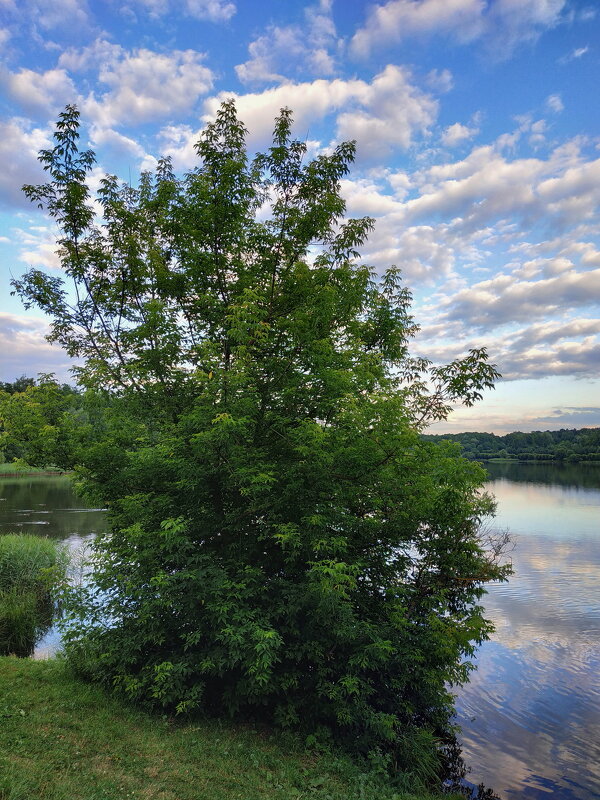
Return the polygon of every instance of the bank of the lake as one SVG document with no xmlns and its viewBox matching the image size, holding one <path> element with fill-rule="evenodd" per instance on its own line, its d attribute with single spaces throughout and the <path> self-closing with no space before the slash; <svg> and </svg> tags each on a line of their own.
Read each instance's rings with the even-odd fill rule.
<svg viewBox="0 0 600 800">
<path fill-rule="evenodd" d="M 144 713 L 118 701 L 101 690 L 74 677 L 63 662 L 55 659 L 40 661 L 0 657 L 0 799 L 5 800 L 196 800 L 290 800 L 436 800 L 430 795 L 404 793 L 372 775 L 368 776 L 346 759 L 307 753 L 298 741 L 291 738 L 280 739 L 252 726 L 202 720 L 184 722 Z"/>
</svg>

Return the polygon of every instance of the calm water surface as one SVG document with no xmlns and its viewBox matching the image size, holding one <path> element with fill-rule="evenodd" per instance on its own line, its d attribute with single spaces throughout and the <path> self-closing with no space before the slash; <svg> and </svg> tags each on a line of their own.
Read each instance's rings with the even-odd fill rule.
<svg viewBox="0 0 600 800">
<path fill-rule="evenodd" d="M 47 536 L 65 543 L 72 553 L 74 572 L 94 535 L 106 528 L 105 514 L 101 509 L 91 508 L 73 491 L 70 479 L 66 476 L 41 476 L 0 477 L 0 533 L 20 533 Z M 44 658 L 56 651 L 61 643 L 57 630 L 53 627 L 36 646 L 34 657 Z"/>
<path fill-rule="evenodd" d="M 600 465 L 489 464 L 490 488 L 499 502 L 494 527 L 511 531 L 516 548 L 511 554 L 515 572 L 508 583 L 492 586 L 484 602 L 488 616 L 496 623 L 496 634 L 480 651 L 470 684 L 459 693 L 458 704 L 465 761 L 473 766 L 470 780 L 491 786 L 505 798 L 549 798 L 587 800 L 600 797 Z"/>
<path fill-rule="evenodd" d="M 494 585 L 483 602 L 497 629 L 493 639 L 481 648 L 471 683 L 459 692 L 458 704 L 465 760 L 474 767 L 469 779 L 475 783 L 484 782 L 508 800 L 519 798 L 591 800 L 600 796 L 600 466 L 586 465 L 490 464 L 490 487 L 498 501 L 498 514 L 492 526 L 512 531 L 515 548 L 511 555 L 515 572 L 509 583 Z M 106 525 L 102 510 L 88 508 L 73 492 L 67 477 L 0 478 L 0 532 L 42 533 L 67 542 L 75 551 Z M 38 658 L 53 652 L 59 640 L 53 631 L 37 647 Z"/>
</svg>

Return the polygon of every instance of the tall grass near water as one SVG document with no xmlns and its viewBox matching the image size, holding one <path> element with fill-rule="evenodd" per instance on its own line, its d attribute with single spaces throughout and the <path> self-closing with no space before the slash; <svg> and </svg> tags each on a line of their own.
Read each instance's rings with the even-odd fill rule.
<svg viewBox="0 0 600 800">
<path fill-rule="evenodd" d="M 68 559 L 65 549 L 51 539 L 28 535 L 5 534 L 0 536 L 0 654 L 31 655 L 37 642 L 50 626 L 56 606 L 57 591 L 64 581 Z"/>
</svg>

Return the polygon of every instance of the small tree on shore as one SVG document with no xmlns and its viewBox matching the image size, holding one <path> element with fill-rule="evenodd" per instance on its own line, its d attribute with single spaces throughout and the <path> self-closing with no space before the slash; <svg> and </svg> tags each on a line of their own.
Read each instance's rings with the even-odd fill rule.
<svg viewBox="0 0 600 800">
<path fill-rule="evenodd" d="M 39 154 L 50 183 L 24 190 L 59 222 L 62 266 L 73 287 L 33 269 L 14 285 L 23 299 L 54 317 L 52 336 L 81 364 L 75 370 L 81 385 L 112 392 L 111 421 L 83 457 L 82 477 L 110 510 L 112 531 L 97 540 L 94 586 L 80 592 L 72 607 L 67 652 L 86 672 L 140 700 L 173 709 L 251 714 L 319 736 L 332 737 L 356 752 L 384 751 L 398 768 L 411 768 L 415 741 L 434 750 L 434 739 L 447 730 L 453 707 L 449 686 L 467 679 L 469 654 L 492 630 L 478 603 L 486 583 L 508 573 L 480 544 L 477 526 L 492 505 L 480 488 L 485 474 L 448 445 L 424 441 L 418 433 L 430 422 L 445 418 L 454 402 L 473 403 L 498 375 L 482 349 L 441 368 L 409 355 L 408 342 L 417 329 L 409 314 L 410 296 L 394 267 L 378 279 L 357 253 L 374 224 L 370 218 L 347 220 L 339 185 L 355 155 L 352 142 L 307 162 L 305 144 L 291 139 L 291 113 L 284 109 L 276 121 L 272 148 L 249 161 L 244 129 L 231 102 L 225 102 L 196 145 L 200 165 L 179 179 L 165 158 L 133 188 L 105 176 L 97 196 L 103 219 L 96 224 L 85 179 L 95 156 L 78 150 L 78 110 L 68 106 L 58 121 L 55 147 Z"/>
</svg>

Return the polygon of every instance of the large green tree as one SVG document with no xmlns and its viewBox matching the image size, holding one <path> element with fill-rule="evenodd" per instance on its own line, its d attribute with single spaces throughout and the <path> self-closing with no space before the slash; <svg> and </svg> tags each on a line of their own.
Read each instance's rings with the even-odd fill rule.
<svg viewBox="0 0 600 800">
<path fill-rule="evenodd" d="M 419 431 L 448 414 L 451 403 L 473 403 L 498 375 L 482 349 L 441 368 L 409 355 L 407 342 L 417 329 L 408 312 L 410 297 L 394 267 L 380 277 L 360 261 L 359 251 L 374 223 L 371 219 L 347 219 L 339 185 L 355 155 L 352 142 L 307 161 L 305 144 L 291 139 L 291 113 L 284 109 L 276 121 L 272 148 L 250 161 L 234 104 L 226 101 L 197 143 L 198 166 L 180 179 L 165 159 L 134 188 L 105 176 L 96 197 L 102 216 L 97 222 L 85 178 L 95 156 L 78 150 L 78 110 L 68 106 L 58 122 L 55 147 L 39 154 L 50 182 L 24 190 L 59 222 L 62 267 L 72 286 L 34 269 L 14 285 L 26 303 L 38 305 L 54 319 L 52 338 L 78 360 L 76 372 L 81 385 L 112 392 L 112 422 L 85 452 L 82 473 L 88 485 L 111 510 L 112 532 L 98 540 L 94 584 L 80 594 L 73 610 L 67 652 L 88 673 L 140 699 L 185 712 L 195 708 L 251 714 L 335 739 L 362 753 L 379 748 L 399 767 L 410 765 L 414 742 L 429 743 L 447 727 L 452 711 L 451 686 L 467 679 L 469 654 L 491 631 L 479 604 L 485 582 L 507 574 L 479 539 L 479 523 L 491 505 L 480 489 L 484 475 L 478 466 L 461 459 L 451 445 L 423 441 Z"/>
</svg>

